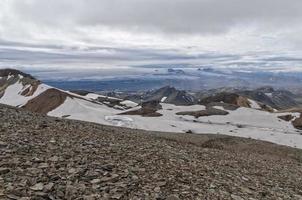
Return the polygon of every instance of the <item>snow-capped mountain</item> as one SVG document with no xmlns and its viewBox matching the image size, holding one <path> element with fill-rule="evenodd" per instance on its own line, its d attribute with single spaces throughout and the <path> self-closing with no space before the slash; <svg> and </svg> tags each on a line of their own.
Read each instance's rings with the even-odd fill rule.
<svg viewBox="0 0 302 200">
<path fill-rule="evenodd" d="M 158 93 L 158 98 L 154 99 L 138 104 L 129 100 L 125 100 L 118 98 L 114 98 L 88 92 L 75 93 L 55 88 L 45 84 L 28 74 L 15 70 L 5 69 L 7 70 L 0 70 L 0 103 L 18 107 L 32 111 L 52 116 L 93 122 L 101 124 L 156 131 L 175 132 L 183 132 L 200 134 L 205 133 L 220 134 L 237 136 L 263 140 L 294 147 L 302 148 L 302 138 L 300 130 L 302 123 L 301 124 L 300 110 L 289 110 L 285 112 L 280 112 L 264 109 L 262 104 L 249 98 L 235 95 L 233 96 L 224 95 L 206 99 L 203 103 L 199 102 L 193 105 L 180 105 L 176 103 L 168 102 L 168 96 L 165 100 L 163 95 L 167 95 L 166 91 L 175 91 L 169 88 Z"/>
</svg>

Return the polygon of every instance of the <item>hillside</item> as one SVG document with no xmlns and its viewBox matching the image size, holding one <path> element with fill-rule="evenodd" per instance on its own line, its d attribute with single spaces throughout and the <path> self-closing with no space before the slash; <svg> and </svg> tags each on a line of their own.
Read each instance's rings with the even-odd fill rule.
<svg viewBox="0 0 302 200">
<path fill-rule="evenodd" d="M 0 199 L 165 199 L 173 200 L 182 199 L 290 199 L 297 200 L 302 198 L 302 186 L 301 182 L 302 172 L 302 154 L 300 150 L 258 141 L 225 136 L 159 133 L 99 125 L 91 123 L 54 118 L 32 113 L 8 106 L 0 105 L 0 150 Z"/>
<path fill-rule="evenodd" d="M 93 122 L 100 124 L 152 131 L 205 134 L 220 134 L 250 138 L 267 141 L 298 148 L 302 148 L 302 124 L 301 109 L 295 109 L 283 111 L 277 111 L 259 102 L 237 94 L 227 93 L 222 93 L 210 96 L 195 104 L 190 94 L 184 91 L 179 91 L 174 88 L 166 87 L 159 90 L 151 92 L 150 99 L 142 102 L 138 104 L 129 100 L 105 96 L 99 94 L 83 91 L 76 93 L 59 89 L 45 84 L 31 76 L 16 70 L 6 69 L 0 71 L 0 103 L 22 108 L 32 112 L 41 113 L 49 116 Z M 180 102 L 184 103 L 186 102 L 191 105 L 179 105 Z"/>
</svg>

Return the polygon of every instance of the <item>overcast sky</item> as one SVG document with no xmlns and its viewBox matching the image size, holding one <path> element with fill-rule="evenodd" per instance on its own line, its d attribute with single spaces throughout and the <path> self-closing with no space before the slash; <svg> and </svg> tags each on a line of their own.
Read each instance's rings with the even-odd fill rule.
<svg viewBox="0 0 302 200">
<path fill-rule="evenodd" d="M 41 68 L 45 67 L 112 68 L 126 67 L 136 65 L 169 63 L 178 64 L 182 63 L 230 68 L 252 68 L 264 70 L 302 70 L 302 0 L 177 0 L 0 0 L 0 67 L 32 67 Z"/>
</svg>

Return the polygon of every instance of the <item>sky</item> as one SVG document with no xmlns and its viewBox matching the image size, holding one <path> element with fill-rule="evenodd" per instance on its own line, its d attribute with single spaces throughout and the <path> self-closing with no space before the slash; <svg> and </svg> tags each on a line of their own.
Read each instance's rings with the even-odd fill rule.
<svg viewBox="0 0 302 200">
<path fill-rule="evenodd" d="M 123 69 L 154 65 L 171 66 L 175 65 L 182 66 L 211 67 L 250 70 L 289 71 L 302 71 L 302 21 L 302 0 L 255 0 L 251 1 L 237 0 L 50 0 L 0 0 L 0 67 L 40 69 L 115 69 Z"/>
</svg>

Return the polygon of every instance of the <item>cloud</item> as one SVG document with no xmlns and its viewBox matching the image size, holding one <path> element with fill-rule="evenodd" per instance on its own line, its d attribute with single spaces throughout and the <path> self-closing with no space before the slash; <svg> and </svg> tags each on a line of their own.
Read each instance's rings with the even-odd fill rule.
<svg viewBox="0 0 302 200">
<path fill-rule="evenodd" d="M 160 63 L 168 62 L 175 63 L 209 63 L 230 66 L 230 63 L 246 66 L 266 62 L 262 65 L 283 65 L 289 69 L 289 63 L 297 67 L 302 56 L 302 23 L 301 0 L 256 0 L 252 1 L 232 0 L 130 0 L 0 0 L 0 59 L 2 65 L 13 63 L 17 65 L 28 64 L 71 64 L 75 63 L 112 66 L 117 65 Z M 263 59 L 263 54 L 276 57 Z M 252 53 L 252 61 L 248 58 Z M 226 58 L 225 54 L 231 56 Z M 222 60 L 228 61 L 224 64 Z"/>
<path fill-rule="evenodd" d="M 232 0 L 225 1 L 217 0 L 175 0 L 171 1 L 167 0 L 126 0 L 75 0 L 54 0 L 50 1 L 44 0 L 10 0 L 10 7 L 17 17 L 27 22 L 45 25 L 46 24 L 54 26 L 63 26 L 67 24 L 87 26 L 105 26 L 114 27 L 118 29 L 129 29 L 145 31 L 154 30 L 158 30 L 171 33 L 215 33 L 224 32 L 236 25 L 242 25 L 246 26 L 250 24 L 266 25 L 278 27 L 281 25 L 289 28 L 293 23 L 301 24 L 302 14 L 300 10 L 302 3 L 300 0 L 291 0 L 290 2 L 282 0 L 256 0 L 252 1 Z"/>
</svg>

